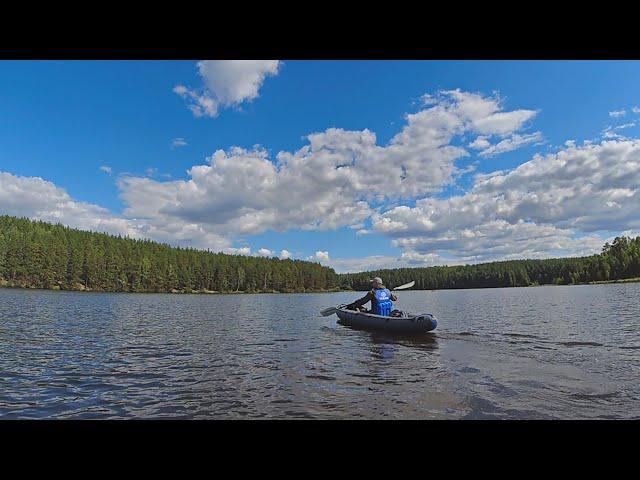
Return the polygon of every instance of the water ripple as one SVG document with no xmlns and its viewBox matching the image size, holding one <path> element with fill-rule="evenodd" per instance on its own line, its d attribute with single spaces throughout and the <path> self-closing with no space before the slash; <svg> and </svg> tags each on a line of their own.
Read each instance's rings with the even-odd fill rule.
<svg viewBox="0 0 640 480">
<path fill-rule="evenodd" d="M 548 287 L 399 293 L 401 309 L 433 312 L 439 320 L 438 330 L 418 337 L 403 337 L 353 330 L 336 324 L 334 317 L 319 317 L 316 312 L 329 305 L 350 301 L 354 294 L 252 295 L 132 295 L 0 289 L 0 418 L 544 418 L 640 418 L 640 356 L 637 335 L 640 324 L 640 283 L 575 287 Z"/>
</svg>

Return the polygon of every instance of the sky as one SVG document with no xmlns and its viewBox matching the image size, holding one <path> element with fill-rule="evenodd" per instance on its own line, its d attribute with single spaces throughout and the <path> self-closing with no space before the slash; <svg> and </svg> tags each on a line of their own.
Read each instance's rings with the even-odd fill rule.
<svg viewBox="0 0 640 480">
<path fill-rule="evenodd" d="M 466 264 L 521 258 L 546 258 L 598 253 L 604 243 L 621 234 L 638 235 L 640 231 L 640 61 L 290 61 L 285 59 L 245 61 L 0 61 L 0 214 L 23 216 L 93 230 L 227 253 L 313 260 L 342 272 L 387 268 Z"/>
</svg>

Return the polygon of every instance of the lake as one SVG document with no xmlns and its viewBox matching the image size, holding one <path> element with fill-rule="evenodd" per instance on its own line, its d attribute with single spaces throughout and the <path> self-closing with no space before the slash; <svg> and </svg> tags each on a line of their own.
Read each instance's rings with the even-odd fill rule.
<svg viewBox="0 0 640 480">
<path fill-rule="evenodd" d="M 549 286 L 522 288 L 399 292 L 396 307 L 413 312 L 431 312 L 440 320 L 436 330 L 418 337 L 397 337 L 355 330 L 336 324 L 337 316 L 319 317 L 319 309 L 359 298 L 360 293 L 226 295 L 119 294 L 0 289 L 0 418 L 93 418 L 282 419 L 297 418 L 344 419 L 640 419 L 640 283 L 575 286 Z"/>
</svg>

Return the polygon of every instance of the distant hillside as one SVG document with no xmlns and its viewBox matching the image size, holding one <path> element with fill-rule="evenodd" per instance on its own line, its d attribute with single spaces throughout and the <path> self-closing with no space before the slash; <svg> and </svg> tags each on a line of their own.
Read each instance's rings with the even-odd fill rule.
<svg viewBox="0 0 640 480">
<path fill-rule="evenodd" d="M 585 257 L 536 260 L 519 260 L 487 263 L 475 265 L 390 269 L 340 275 L 340 284 L 342 288 L 351 288 L 357 290 L 365 290 L 369 288 L 369 279 L 375 276 L 381 276 L 387 286 L 392 287 L 416 280 L 415 289 L 442 289 L 526 286 L 548 284 L 569 284 L 610 281 L 640 277 L 640 238 L 617 237 L 612 244 L 605 244 L 601 254 Z"/>
<path fill-rule="evenodd" d="M 275 292 L 325 291 L 337 288 L 339 278 L 333 269 L 305 261 L 231 255 L 191 249 L 177 248 L 147 240 L 139 240 L 73 229 L 60 225 L 7 216 L 0 216 L 0 285 L 69 290 L 86 290 L 120 292 Z"/>
</svg>

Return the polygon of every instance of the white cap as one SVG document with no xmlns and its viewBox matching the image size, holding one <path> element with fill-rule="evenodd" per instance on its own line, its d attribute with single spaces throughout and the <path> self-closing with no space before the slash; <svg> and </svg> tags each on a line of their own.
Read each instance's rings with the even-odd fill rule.
<svg viewBox="0 0 640 480">
<path fill-rule="evenodd" d="M 373 277 L 375 278 L 371 279 L 371 282 L 376 282 L 380 284 L 383 284 L 382 279 L 379 277 Z"/>
</svg>

